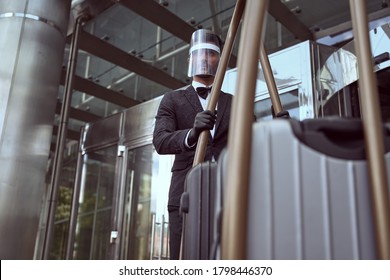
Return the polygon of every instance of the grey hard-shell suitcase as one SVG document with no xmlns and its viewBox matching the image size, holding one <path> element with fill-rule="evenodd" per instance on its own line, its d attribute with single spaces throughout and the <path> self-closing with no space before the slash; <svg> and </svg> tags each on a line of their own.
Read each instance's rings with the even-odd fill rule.
<svg viewBox="0 0 390 280">
<path fill-rule="evenodd" d="M 375 239 L 369 178 L 365 156 L 363 131 L 361 121 L 335 118 L 325 118 L 301 121 L 291 120 L 276 120 L 259 122 L 253 125 L 248 201 L 247 222 L 246 259 L 378 259 L 375 247 Z M 226 178 L 226 167 L 230 152 L 223 151 L 220 158 L 217 177 Z M 390 175 L 390 130 L 384 128 L 386 152 L 387 174 Z M 226 193 L 225 184 L 218 186 Z M 216 209 L 217 217 L 221 215 L 221 209 Z M 220 230 L 215 239 L 220 240 Z M 215 204 L 221 206 L 222 200 Z"/>
<path fill-rule="evenodd" d="M 215 208 L 214 204 L 215 200 L 216 172 L 217 163 L 215 162 L 208 161 L 199 164 L 192 168 L 186 176 L 185 187 L 185 191 L 181 198 L 181 211 L 184 216 L 182 243 L 182 255 L 181 259 L 193 260 L 200 259 L 209 259 L 213 233 Z"/>
<path fill-rule="evenodd" d="M 388 182 L 390 161 L 389 149 L 385 149 L 383 127 L 381 120 L 377 86 L 375 80 L 368 31 L 367 7 L 364 0 L 351 0 L 350 5 L 359 77 L 359 95 L 361 107 L 365 152 L 367 160 L 359 159 L 339 158 L 339 152 L 330 155 L 323 151 L 304 143 L 300 133 L 294 133 L 294 127 L 302 128 L 302 124 L 295 125 L 286 120 L 276 120 L 251 124 L 249 108 L 254 98 L 258 61 L 252 59 L 258 55 L 261 40 L 265 13 L 268 1 L 247 0 L 238 60 L 239 63 L 236 90 L 241 93 L 234 99 L 231 129 L 229 134 L 228 153 L 218 161 L 228 167 L 222 169 L 222 175 L 226 181 L 223 185 L 223 200 L 221 246 L 221 259 L 390 259 L 390 195 Z M 344 127 L 348 131 L 348 123 Z"/>
</svg>

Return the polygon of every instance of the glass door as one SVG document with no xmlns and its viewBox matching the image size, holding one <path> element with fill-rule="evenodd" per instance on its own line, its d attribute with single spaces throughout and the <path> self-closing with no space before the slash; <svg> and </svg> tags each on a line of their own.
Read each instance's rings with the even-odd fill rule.
<svg viewBox="0 0 390 280">
<path fill-rule="evenodd" d="M 173 162 L 173 156 L 168 155 L 164 156 L 158 155 L 151 144 L 133 149 L 127 151 L 127 167 L 125 184 L 125 188 L 122 242 L 121 247 L 121 259 L 135 259 L 139 260 L 152 259 L 169 259 L 168 244 L 168 223 L 167 206 L 168 192 L 171 174 L 170 170 Z"/>
<path fill-rule="evenodd" d="M 73 250 L 73 259 L 110 259 L 110 233 L 111 217 L 113 205 L 113 199 L 115 179 L 116 178 L 117 146 L 113 146 L 104 149 L 88 152 L 83 156 L 83 160 L 80 191 L 79 198 L 79 203 Z"/>
</svg>

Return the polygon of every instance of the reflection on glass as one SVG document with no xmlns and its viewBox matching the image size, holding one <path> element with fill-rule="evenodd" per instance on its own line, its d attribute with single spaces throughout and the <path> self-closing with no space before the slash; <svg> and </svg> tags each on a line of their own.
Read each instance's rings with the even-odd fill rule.
<svg viewBox="0 0 390 280">
<path fill-rule="evenodd" d="M 71 204 L 74 181 L 75 165 L 72 160 L 63 166 L 57 202 L 55 215 L 54 230 L 53 243 L 49 256 L 50 259 L 57 259 L 57 260 L 65 258 L 65 254 L 68 231 Z"/>
<path fill-rule="evenodd" d="M 336 116 L 343 117 L 360 118 L 360 105 L 358 93 L 358 89 L 357 82 L 355 82 L 348 86 L 335 93 L 325 100 L 320 103 L 319 112 L 319 116 L 323 117 L 328 116 Z"/>
<path fill-rule="evenodd" d="M 121 257 L 125 259 L 159 259 L 168 258 L 167 246 L 168 240 L 168 232 L 166 208 L 166 203 L 168 195 L 168 189 L 170 181 L 170 169 L 172 165 L 172 157 L 159 157 L 151 145 L 147 145 L 128 152 L 127 173 L 123 230 L 124 234 Z"/>
<path fill-rule="evenodd" d="M 292 91 L 285 93 L 279 95 L 281 103 L 283 107 L 283 110 L 288 111 L 291 118 L 300 120 L 299 109 L 298 90 L 292 90 Z M 261 120 L 272 119 L 272 114 L 271 107 L 272 105 L 271 100 L 268 96 L 268 98 L 255 102 L 254 106 L 254 110 L 257 120 Z"/>
<path fill-rule="evenodd" d="M 116 155 L 117 147 L 113 146 L 106 149 L 88 153 L 85 157 L 83 165 L 83 177 L 79 200 L 79 210 L 77 223 L 73 257 L 75 259 L 109 259 L 108 250 L 110 243 L 110 233 L 111 215 L 115 174 Z"/>
</svg>

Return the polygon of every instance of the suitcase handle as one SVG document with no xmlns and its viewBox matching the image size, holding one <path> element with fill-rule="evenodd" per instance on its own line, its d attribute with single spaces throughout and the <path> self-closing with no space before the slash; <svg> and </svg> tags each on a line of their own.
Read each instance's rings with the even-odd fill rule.
<svg viewBox="0 0 390 280">
<path fill-rule="evenodd" d="M 333 117 L 318 119 L 308 119 L 301 122 L 294 120 L 290 120 L 293 132 L 298 139 L 304 144 L 322 153 L 333 157 L 350 160 L 365 160 L 366 158 L 364 133 L 361 119 L 345 119 Z M 390 129 L 385 127 L 384 128 L 385 152 L 390 152 Z"/>
</svg>

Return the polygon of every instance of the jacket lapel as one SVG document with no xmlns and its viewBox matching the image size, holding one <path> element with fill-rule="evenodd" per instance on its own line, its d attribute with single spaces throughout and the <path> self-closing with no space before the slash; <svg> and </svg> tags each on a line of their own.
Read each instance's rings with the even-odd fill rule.
<svg viewBox="0 0 390 280">
<path fill-rule="evenodd" d="M 196 113 L 203 111 L 203 109 L 201 104 L 197 95 L 197 93 L 193 87 L 194 86 L 190 86 L 186 88 L 185 95 L 191 105 Z"/>
<path fill-rule="evenodd" d="M 227 108 L 227 103 L 228 100 L 226 95 L 222 92 L 221 92 L 218 100 L 217 111 L 217 118 L 215 128 L 215 134 L 219 133 L 218 132 L 218 128 L 223 118 L 223 116 Z"/>
</svg>

